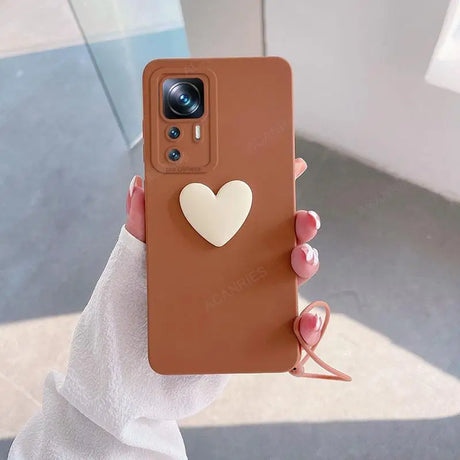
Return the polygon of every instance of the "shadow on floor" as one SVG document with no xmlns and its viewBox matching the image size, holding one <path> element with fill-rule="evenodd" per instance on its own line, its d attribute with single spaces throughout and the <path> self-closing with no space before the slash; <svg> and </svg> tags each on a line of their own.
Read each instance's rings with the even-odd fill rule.
<svg viewBox="0 0 460 460">
<path fill-rule="evenodd" d="M 321 423 L 293 423 L 213 427 L 181 428 L 190 460 L 224 460 L 228 459 L 251 460 L 265 459 L 276 460 L 294 460 L 310 458 L 317 460 L 334 458 L 386 460 L 390 458 L 426 460 L 438 459 L 447 460 L 458 458 L 460 451 L 456 440 L 460 427 L 460 417 L 428 420 L 343 422 Z M 6 458 L 12 439 L 0 440 L 0 458 Z"/>
<path fill-rule="evenodd" d="M 329 302 L 333 311 L 342 313 L 389 337 L 393 342 L 420 356 L 437 367 L 458 377 L 460 373 L 460 361 L 456 358 L 460 344 L 460 305 L 460 206 L 432 193 L 380 172 L 314 143 L 298 139 L 296 150 L 298 156 L 303 156 L 309 165 L 308 172 L 297 182 L 297 201 L 299 209 L 315 209 L 322 216 L 322 229 L 312 244 L 320 251 L 321 270 L 312 280 L 301 287 L 301 294 L 308 299 L 323 299 Z"/>
<path fill-rule="evenodd" d="M 6 460 L 8 455 L 9 450 L 13 441 L 13 438 L 9 438 L 11 439 L 0 439 L 0 459 L 3 460 L 5 459 Z"/>
<path fill-rule="evenodd" d="M 294 423 L 196 428 L 184 428 L 182 431 L 190 460 L 209 459 L 217 460 L 232 459 L 247 459 L 294 460 L 311 458 L 316 460 L 323 459 L 412 459 L 425 460 L 440 459 L 445 460 L 457 458 L 460 452 L 456 440 L 456 434 L 460 428 L 459 417 L 436 420 L 379 421 L 317 423 Z"/>
</svg>

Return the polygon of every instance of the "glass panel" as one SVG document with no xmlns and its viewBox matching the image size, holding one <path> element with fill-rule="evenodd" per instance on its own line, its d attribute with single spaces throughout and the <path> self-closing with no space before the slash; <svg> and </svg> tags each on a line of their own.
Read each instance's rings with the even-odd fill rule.
<svg viewBox="0 0 460 460">
<path fill-rule="evenodd" d="M 179 0 L 100 0 L 96 2 L 84 0 L 70 0 L 76 18 L 84 36 L 115 115 L 126 140 L 130 147 L 140 140 L 142 128 L 142 96 L 141 79 L 144 66 L 152 59 L 166 57 L 185 57 L 189 55 L 181 8 Z"/>
</svg>

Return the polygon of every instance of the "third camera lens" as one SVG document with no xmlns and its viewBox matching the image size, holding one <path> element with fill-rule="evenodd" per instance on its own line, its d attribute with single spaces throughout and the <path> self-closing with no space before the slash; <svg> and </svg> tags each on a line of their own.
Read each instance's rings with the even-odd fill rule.
<svg viewBox="0 0 460 460">
<path fill-rule="evenodd" d="M 178 149 L 173 149 L 168 152 L 168 158 L 169 160 L 174 162 L 179 160 L 181 155 Z"/>
</svg>

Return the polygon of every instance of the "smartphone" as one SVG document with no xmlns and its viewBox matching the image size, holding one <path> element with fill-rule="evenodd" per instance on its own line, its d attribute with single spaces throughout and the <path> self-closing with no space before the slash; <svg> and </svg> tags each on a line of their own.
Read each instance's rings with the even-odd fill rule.
<svg viewBox="0 0 460 460">
<path fill-rule="evenodd" d="M 290 264 L 290 254 L 296 243 L 294 226 L 295 210 L 294 146 L 291 68 L 286 61 L 277 57 L 182 59 L 161 59 L 150 62 L 143 72 L 144 144 L 148 311 L 148 354 L 151 367 L 160 374 L 201 374 L 283 372 L 291 369 L 298 359 L 299 347 L 292 326 L 297 313 L 297 280 Z"/>
</svg>

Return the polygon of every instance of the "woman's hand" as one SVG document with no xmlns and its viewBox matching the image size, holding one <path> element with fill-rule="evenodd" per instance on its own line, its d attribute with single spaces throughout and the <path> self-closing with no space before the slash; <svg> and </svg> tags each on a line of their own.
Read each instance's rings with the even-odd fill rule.
<svg viewBox="0 0 460 460">
<path fill-rule="evenodd" d="M 308 244 L 316 235 L 321 225 L 319 215 L 314 211 L 306 211 L 302 210 L 296 212 L 295 221 L 295 230 L 297 241 L 297 246 L 292 250 L 291 257 L 291 265 L 297 276 L 299 285 L 307 281 L 315 275 L 319 268 L 319 260 L 318 251 Z M 141 241 L 145 242 L 145 212 L 144 191 L 141 177 L 135 175 L 130 184 L 126 201 L 126 209 L 127 213 L 126 228 L 132 235 Z M 307 343 L 313 345 L 319 340 L 321 332 L 321 320 L 315 315 L 307 314 L 302 317 L 300 324 L 300 332 Z M 307 169 L 307 165 L 302 158 L 297 158 L 294 162 L 295 175 L 296 179 L 302 175 Z"/>
</svg>

